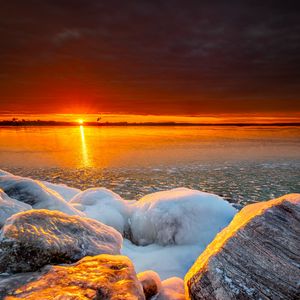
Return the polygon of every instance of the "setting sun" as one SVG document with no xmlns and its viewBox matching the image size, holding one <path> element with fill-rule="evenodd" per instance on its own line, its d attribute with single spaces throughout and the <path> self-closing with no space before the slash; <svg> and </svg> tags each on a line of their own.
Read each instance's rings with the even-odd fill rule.
<svg viewBox="0 0 300 300">
<path fill-rule="evenodd" d="M 78 123 L 82 125 L 84 122 L 84 120 L 83 119 L 79 119 L 78 122 Z"/>
</svg>

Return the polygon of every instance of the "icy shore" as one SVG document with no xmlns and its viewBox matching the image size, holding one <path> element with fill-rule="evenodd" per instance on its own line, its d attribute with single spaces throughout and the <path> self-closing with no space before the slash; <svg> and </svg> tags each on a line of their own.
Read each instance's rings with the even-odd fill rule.
<svg viewBox="0 0 300 300">
<path fill-rule="evenodd" d="M 96 299 L 102 292 L 106 299 L 141 299 L 180 300 L 185 299 L 184 284 L 183 279 L 202 252 L 214 244 L 216 235 L 227 230 L 232 219 L 238 217 L 245 209 L 238 213 L 232 205 L 219 196 L 195 190 L 180 188 L 149 194 L 136 201 L 124 199 L 117 194 L 105 188 L 91 188 L 84 191 L 63 185 L 44 182 L 16 176 L 0 170 L 0 221 L 1 227 L 0 238 L 0 297 L 9 296 L 4 299 L 33 298 L 40 293 L 46 293 L 49 297 L 59 297 L 59 291 L 63 290 L 68 299 L 73 299 L 73 292 L 85 296 L 81 299 Z M 126 297 L 118 298 L 115 291 L 119 289 Z M 124 269 L 124 276 L 119 276 L 118 270 Z M 103 280 L 99 283 L 95 278 L 99 275 Z M 111 285 L 110 275 L 116 281 Z M 121 287 L 128 279 L 131 283 Z M 128 293 L 123 292 L 128 288 Z"/>
</svg>

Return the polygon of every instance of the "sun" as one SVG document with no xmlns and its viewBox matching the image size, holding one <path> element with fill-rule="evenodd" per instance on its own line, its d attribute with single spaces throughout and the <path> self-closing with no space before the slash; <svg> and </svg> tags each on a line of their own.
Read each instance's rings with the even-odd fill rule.
<svg viewBox="0 0 300 300">
<path fill-rule="evenodd" d="M 79 119 L 78 122 L 81 126 L 84 122 L 84 120 L 83 119 Z"/>
</svg>

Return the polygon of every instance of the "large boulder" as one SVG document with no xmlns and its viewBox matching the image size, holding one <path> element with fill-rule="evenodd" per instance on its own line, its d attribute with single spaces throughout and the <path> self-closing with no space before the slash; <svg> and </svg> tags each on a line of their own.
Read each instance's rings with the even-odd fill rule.
<svg viewBox="0 0 300 300">
<path fill-rule="evenodd" d="M 0 228 L 4 225 L 5 221 L 11 216 L 19 212 L 29 210 L 33 208 L 29 205 L 11 198 L 7 195 L 0 189 Z"/>
<path fill-rule="evenodd" d="M 79 210 L 85 213 L 89 217 L 97 220 L 105 224 L 113 227 L 118 230 L 122 235 L 128 226 L 129 208 L 131 207 L 128 205 L 130 202 L 124 200 L 117 194 L 105 188 L 91 188 L 77 194 L 69 203 Z"/>
<path fill-rule="evenodd" d="M 185 277 L 186 290 L 190 299 L 216 299 L 220 300 L 231 299 L 300 299 L 299 277 L 300 273 L 300 194 L 291 194 L 276 199 L 247 206 L 238 213 L 228 227 L 223 230 L 205 250 Z"/>
<path fill-rule="evenodd" d="M 128 258 L 123 256 L 100 255 L 92 257 L 86 257 L 72 265 L 58 266 L 50 266 L 43 268 L 40 272 L 16 274 L 9 276 L 0 276 L 0 295 L 1 299 L 5 298 L 7 300 L 25 298 L 29 300 L 42 299 L 98 299 L 107 300 L 111 299 L 134 300 L 145 300 L 143 289 L 136 276 L 132 262 Z"/>
<path fill-rule="evenodd" d="M 219 196 L 195 190 L 184 188 L 179 188 L 171 190 L 153 193 L 142 198 L 134 204 L 134 209 L 130 219 L 131 229 L 131 239 L 135 244 L 144 246 L 154 243 L 164 246 L 169 245 L 179 245 L 196 244 L 204 248 L 208 244 L 212 241 L 216 234 L 227 225 L 232 219 L 236 211 L 229 203 Z"/>
<path fill-rule="evenodd" d="M 97 221 L 77 216 L 69 216 L 60 212 L 44 210 L 32 210 L 24 212 L 18 213 L 7 220 L 0 234 L 0 273 L 5 272 L 13 273 L 34 271 L 45 265 L 50 264 L 72 263 L 77 261 L 86 256 L 92 256 L 100 254 L 119 254 L 122 242 L 122 237 L 116 230 Z"/>
<path fill-rule="evenodd" d="M 70 205 L 64 200 L 60 194 L 51 189 L 46 187 L 42 182 L 30 179 L 17 176 L 9 175 L 0 176 L 0 188 L 10 197 L 26 204 L 31 205 L 35 209 L 41 209 L 56 210 L 61 211 L 70 215 L 79 215 L 84 216 L 84 214 L 76 209 Z"/>
</svg>

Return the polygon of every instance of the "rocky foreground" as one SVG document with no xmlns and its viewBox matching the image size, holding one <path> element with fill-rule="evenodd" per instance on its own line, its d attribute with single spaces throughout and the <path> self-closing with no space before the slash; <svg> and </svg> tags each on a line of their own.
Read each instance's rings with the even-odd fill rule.
<svg viewBox="0 0 300 300">
<path fill-rule="evenodd" d="M 247 206 L 237 213 L 231 223 L 226 227 L 233 215 L 233 208 L 217 196 L 186 189 L 177 189 L 147 196 L 139 202 L 127 202 L 112 192 L 104 189 L 95 189 L 79 192 L 71 197 L 63 197 L 67 190 L 63 190 L 62 195 L 40 183 L 29 179 L 15 178 L 10 174 L 0 174 L 0 217 L 1 221 L 0 244 L 0 299 L 87 299 L 135 299 L 172 300 L 195 299 L 300 299 L 300 194 L 287 195 L 280 198 Z M 184 281 L 178 277 L 163 278 L 151 269 L 168 270 L 168 274 L 187 264 L 181 262 L 195 262 L 194 254 L 190 251 L 197 251 L 199 257 L 186 275 Z M 136 272 L 140 267 L 136 259 L 143 258 L 148 269 Z M 132 243 L 128 251 L 133 259 L 120 254 L 128 243 Z M 214 238 L 218 231 L 223 230 Z"/>
<path fill-rule="evenodd" d="M 228 227 L 223 230 L 205 250 L 185 277 L 187 296 L 194 300 L 207 299 L 300 299 L 300 194 L 292 194 L 266 202 L 248 205 L 238 213 Z"/>
</svg>

